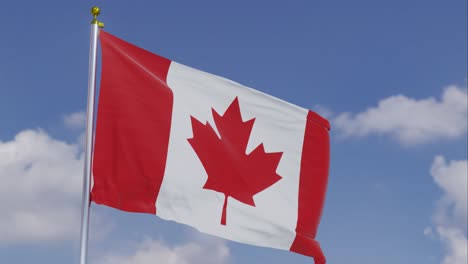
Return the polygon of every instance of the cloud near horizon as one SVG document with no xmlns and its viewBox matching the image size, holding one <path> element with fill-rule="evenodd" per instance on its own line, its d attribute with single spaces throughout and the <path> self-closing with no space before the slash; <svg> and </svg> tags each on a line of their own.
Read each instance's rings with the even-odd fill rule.
<svg viewBox="0 0 468 264">
<path fill-rule="evenodd" d="M 77 238 L 79 234 L 81 194 L 83 163 L 83 155 L 76 144 L 71 144 L 51 138 L 44 130 L 24 130 L 16 135 L 13 140 L 5 142 L 0 141 L 0 182 L 0 201 L 8 201 L 0 204 L 0 244 L 8 244 L 24 242 L 53 241 L 67 240 Z"/>
<path fill-rule="evenodd" d="M 386 98 L 379 101 L 377 106 L 369 108 L 359 113 L 354 114 L 347 112 L 339 114 L 333 121 L 333 126 L 339 130 L 344 137 L 360 137 L 375 134 L 383 134 L 395 137 L 399 142 L 410 145 L 431 142 L 440 139 L 449 139 L 461 137 L 466 134 L 468 125 L 467 124 L 468 100 L 467 89 L 452 85 L 445 88 L 443 92 L 440 100 L 436 99 L 432 97 L 418 100 L 402 95 L 397 95 Z"/>
<path fill-rule="evenodd" d="M 228 247 L 224 241 L 220 239 L 205 239 L 202 244 L 198 241 L 189 241 L 183 244 L 173 246 L 169 246 L 162 242 L 157 240 L 147 239 L 133 246 L 132 252 L 124 254 L 114 252 L 100 256 L 91 262 L 94 264 L 151 264 L 155 263 L 174 264 L 229 264 L 230 252 Z"/>
<path fill-rule="evenodd" d="M 468 160 L 453 161 L 447 162 L 443 156 L 436 156 L 431 167 L 430 171 L 434 181 L 443 191 L 443 195 L 437 203 L 434 216 L 435 231 L 445 247 L 445 254 L 442 264 L 464 264 L 468 263 L 468 252 L 467 227 L 468 219 L 467 215 L 468 199 L 467 187 L 468 183 Z"/>
</svg>

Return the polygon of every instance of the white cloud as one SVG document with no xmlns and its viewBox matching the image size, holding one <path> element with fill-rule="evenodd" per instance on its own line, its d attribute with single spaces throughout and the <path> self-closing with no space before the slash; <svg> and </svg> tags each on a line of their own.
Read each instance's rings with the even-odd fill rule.
<svg viewBox="0 0 468 264">
<path fill-rule="evenodd" d="M 159 241 L 147 239 L 134 247 L 134 251 L 129 254 L 118 254 L 112 253 L 108 255 L 97 258 L 93 263 L 100 264 L 152 264 L 156 263 L 173 264 L 225 264 L 229 263 L 229 258 L 230 254 L 229 249 L 224 241 L 217 239 L 201 241 L 191 241 L 184 244 L 171 247 Z"/>
<path fill-rule="evenodd" d="M 12 243 L 77 238 L 79 233 L 81 193 L 83 164 L 82 154 L 77 144 L 69 144 L 52 138 L 43 131 L 39 130 L 26 130 L 17 134 L 13 140 L 0 143 L 0 202 L 0 243 Z"/>
<path fill-rule="evenodd" d="M 66 127 L 72 129 L 84 129 L 86 125 L 86 114 L 83 112 L 76 112 L 64 116 L 63 119 L 63 121 Z"/>
<path fill-rule="evenodd" d="M 464 264 L 468 263 L 467 250 L 468 252 L 467 227 L 467 206 L 468 192 L 467 188 L 468 180 L 468 161 L 466 160 L 447 162 L 443 156 L 437 156 L 434 160 L 431 169 L 431 175 L 438 186 L 442 189 L 444 193 L 440 200 L 438 201 L 434 215 L 435 229 L 439 237 L 446 247 L 446 253 L 442 264 Z"/>
<path fill-rule="evenodd" d="M 333 126 L 338 129 L 346 136 L 365 136 L 371 134 L 386 134 L 394 136 L 401 142 L 407 144 L 414 144 L 427 142 L 439 139 L 445 139 L 456 138 L 466 134 L 467 128 L 468 97 L 466 88 L 462 88 L 455 86 L 450 86 L 445 88 L 440 100 L 431 97 L 419 100 L 400 95 L 392 96 L 379 101 L 378 105 L 356 114 L 348 113 L 343 113 L 337 116 L 333 121 Z"/>
<path fill-rule="evenodd" d="M 465 231 L 467 228 L 467 210 L 468 204 L 467 200 L 468 174 L 468 160 L 453 161 L 447 162 L 443 156 L 437 156 L 434 160 L 431 169 L 431 174 L 434 180 L 440 188 L 444 191 L 444 195 L 440 201 L 439 200 L 438 209 L 439 214 L 437 217 L 437 221 L 442 222 L 448 222 L 450 219 L 454 222 L 450 224 L 462 226 Z"/>
<path fill-rule="evenodd" d="M 437 231 L 441 239 L 446 247 L 446 254 L 443 260 L 442 264 L 464 264 L 468 263 L 467 250 L 467 238 L 466 233 L 461 232 L 461 229 L 456 228 L 452 228 L 438 227 Z"/>
</svg>

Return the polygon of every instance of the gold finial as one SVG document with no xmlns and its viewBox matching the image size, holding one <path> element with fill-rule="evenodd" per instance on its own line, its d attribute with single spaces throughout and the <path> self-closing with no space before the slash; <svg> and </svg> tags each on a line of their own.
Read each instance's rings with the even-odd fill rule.
<svg viewBox="0 0 468 264">
<path fill-rule="evenodd" d="M 96 6 L 93 6 L 91 9 L 91 14 L 96 18 L 100 13 L 100 8 Z"/>
<path fill-rule="evenodd" d="M 100 8 L 96 6 L 93 6 L 91 9 L 91 14 L 93 15 L 93 19 L 91 23 L 92 24 L 96 24 L 101 28 L 105 27 L 104 26 L 104 23 L 97 20 L 97 17 L 100 13 Z"/>
</svg>

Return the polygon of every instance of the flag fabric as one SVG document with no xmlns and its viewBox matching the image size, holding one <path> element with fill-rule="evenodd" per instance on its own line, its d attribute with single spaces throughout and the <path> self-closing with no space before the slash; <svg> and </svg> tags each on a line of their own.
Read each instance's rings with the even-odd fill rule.
<svg viewBox="0 0 468 264">
<path fill-rule="evenodd" d="M 192 226 L 200 231 L 242 243 L 287 250 L 313 257 L 316 263 L 325 263 L 325 258 L 315 238 L 323 207 L 328 176 L 329 158 L 329 122 L 315 113 L 229 80 L 186 66 L 151 53 L 101 30 L 102 70 L 94 149 L 92 201 L 125 211 L 155 214 L 161 218 Z"/>
</svg>

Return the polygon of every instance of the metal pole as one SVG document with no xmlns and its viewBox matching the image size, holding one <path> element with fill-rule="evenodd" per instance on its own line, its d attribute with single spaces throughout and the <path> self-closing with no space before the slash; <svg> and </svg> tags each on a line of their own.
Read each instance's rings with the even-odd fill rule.
<svg viewBox="0 0 468 264">
<path fill-rule="evenodd" d="M 91 12 L 94 18 L 91 23 L 90 51 L 89 56 L 88 90 L 87 114 L 86 137 L 84 169 L 83 192 L 81 223 L 80 257 L 80 264 L 86 264 L 87 260 L 87 249 L 89 224 L 90 202 L 91 173 L 92 167 L 93 140 L 94 122 L 95 95 L 96 73 L 97 43 L 100 23 L 97 21 L 97 17 L 100 13 L 100 9 L 97 7 L 92 7 Z"/>
</svg>

